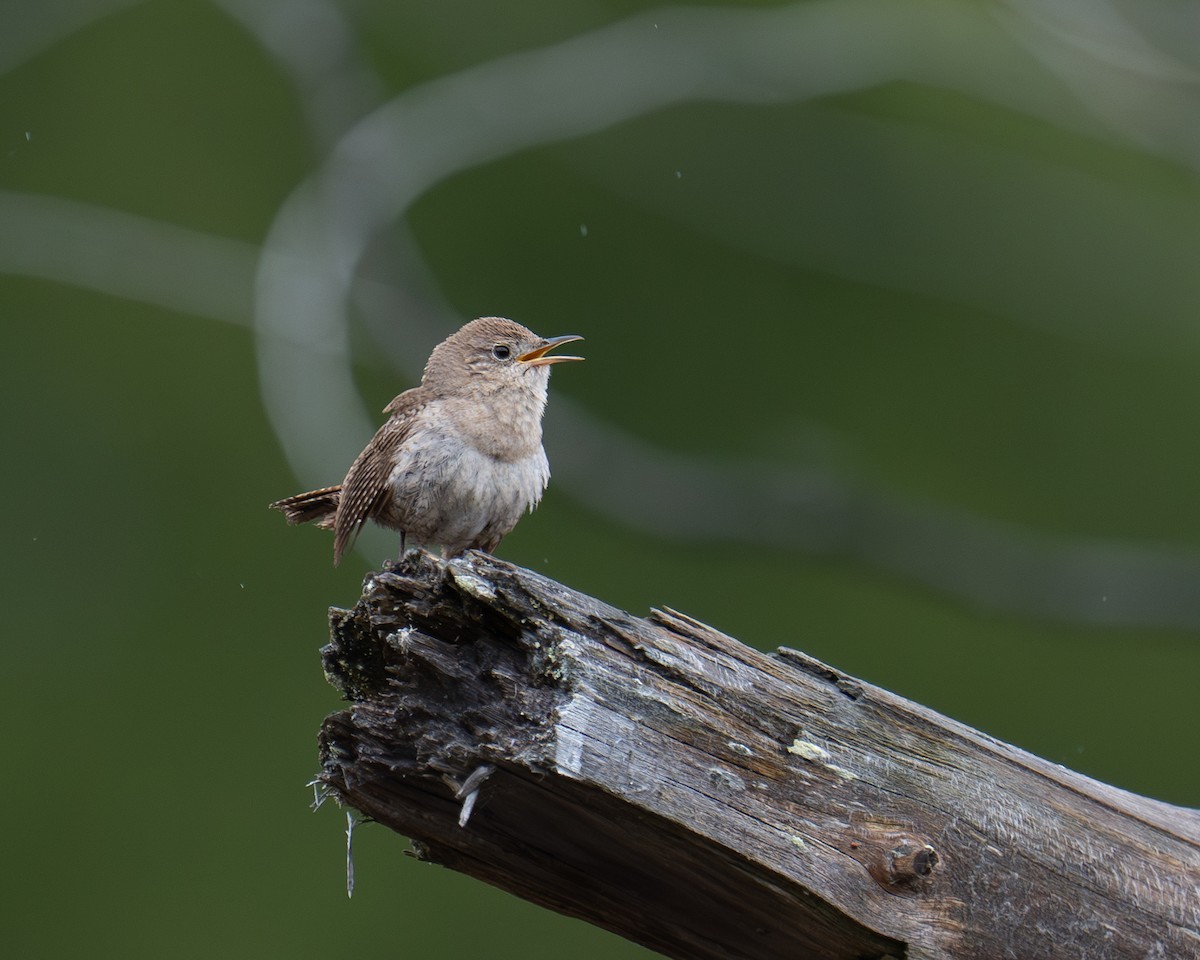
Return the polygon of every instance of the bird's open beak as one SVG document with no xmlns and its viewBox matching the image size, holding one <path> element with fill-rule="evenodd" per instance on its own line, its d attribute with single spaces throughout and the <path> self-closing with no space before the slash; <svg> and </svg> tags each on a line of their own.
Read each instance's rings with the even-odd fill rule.
<svg viewBox="0 0 1200 960">
<path fill-rule="evenodd" d="M 576 356 L 547 356 L 549 351 L 562 344 L 583 339 L 580 335 L 565 335 L 546 339 L 542 345 L 517 357 L 517 361 L 534 366 L 547 365 L 562 362 L 583 360 L 584 358 Z"/>
</svg>

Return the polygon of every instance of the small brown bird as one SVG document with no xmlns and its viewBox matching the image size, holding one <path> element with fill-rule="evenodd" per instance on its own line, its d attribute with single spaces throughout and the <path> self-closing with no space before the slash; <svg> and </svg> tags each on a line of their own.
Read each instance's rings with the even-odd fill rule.
<svg viewBox="0 0 1200 960">
<path fill-rule="evenodd" d="M 583 339 L 575 334 L 545 339 L 509 319 L 485 317 L 471 321 L 435 347 L 425 367 L 421 384 L 400 394 L 383 409 L 391 415 L 356 459 L 341 484 L 292 496 L 269 505 L 282 511 L 291 525 L 314 521 L 319 527 L 334 529 L 334 565 L 338 564 L 368 519 L 401 532 L 401 555 L 407 537 L 426 545 L 439 544 L 447 558 L 474 547 L 491 553 L 525 513 L 538 504 L 549 480 L 549 466 L 542 444 L 542 417 L 546 403 L 550 364 L 584 359 L 576 356 L 548 356 L 548 352 L 561 344 Z"/>
</svg>

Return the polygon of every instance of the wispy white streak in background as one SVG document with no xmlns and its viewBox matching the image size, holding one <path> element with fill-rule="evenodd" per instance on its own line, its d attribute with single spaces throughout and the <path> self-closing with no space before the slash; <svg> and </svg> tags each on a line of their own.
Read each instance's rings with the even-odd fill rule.
<svg viewBox="0 0 1200 960">
<path fill-rule="evenodd" d="M 258 247 L 108 208 L 52 196 L 0 191 L 0 272 L 30 276 L 144 302 L 182 313 L 245 324 L 252 308 L 252 282 L 259 252 Z"/>
</svg>

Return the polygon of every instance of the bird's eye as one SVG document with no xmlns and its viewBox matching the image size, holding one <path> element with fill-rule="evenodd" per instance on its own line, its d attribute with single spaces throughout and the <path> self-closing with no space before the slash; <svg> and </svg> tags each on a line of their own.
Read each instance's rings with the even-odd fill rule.
<svg viewBox="0 0 1200 960">
<path fill-rule="evenodd" d="M 511 357 L 512 353 L 511 349 L 508 345 L 501 343 L 497 343 L 492 347 L 491 352 L 492 357 L 498 361 L 506 361 Z"/>
</svg>

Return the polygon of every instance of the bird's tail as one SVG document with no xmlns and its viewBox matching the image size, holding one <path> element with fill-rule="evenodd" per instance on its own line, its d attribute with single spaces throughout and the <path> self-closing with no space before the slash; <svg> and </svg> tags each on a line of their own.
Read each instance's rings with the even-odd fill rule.
<svg viewBox="0 0 1200 960">
<path fill-rule="evenodd" d="M 282 511 L 288 523 L 293 525 L 311 522 L 322 528 L 333 528 L 341 491 L 341 484 L 324 488 L 295 495 L 269 504 L 270 508 Z"/>
</svg>

